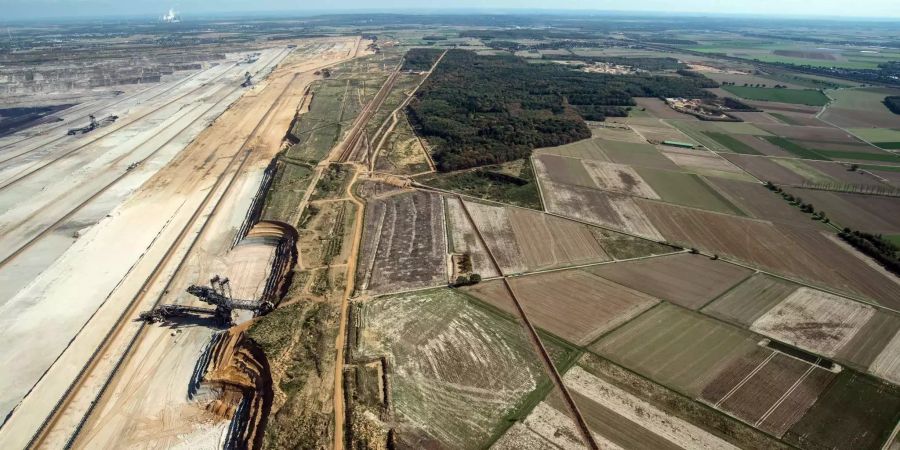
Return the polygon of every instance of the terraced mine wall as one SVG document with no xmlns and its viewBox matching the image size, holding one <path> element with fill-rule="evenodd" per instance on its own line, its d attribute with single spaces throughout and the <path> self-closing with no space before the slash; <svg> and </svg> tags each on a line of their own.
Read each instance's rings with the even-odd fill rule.
<svg viewBox="0 0 900 450">
<path fill-rule="evenodd" d="M 235 236 L 231 246 L 233 248 L 244 238 L 252 227 L 259 222 L 267 194 L 272 185 L 277 165 L 277 158 L 272 160 L 264 171 L 260 185 L 242 224 Z"/>
<path fill-rule="evenodd" d="M 273 395 L 271 374 L 268 361 L 264 353 L 252 339 L 248 338 L 245 332 L 251 322 L 249 322 L 213 336 L 211 343 L 200 356 L 194 377 L 202 373 L 202 380 L 196 384 L 191 383 L 189 395 L 203 403 L 206 410 L 218 416 L 231 421 L 224 445 L 225 449 L 260 449 L 267 418 L 272 405 Z"/>
</svg>

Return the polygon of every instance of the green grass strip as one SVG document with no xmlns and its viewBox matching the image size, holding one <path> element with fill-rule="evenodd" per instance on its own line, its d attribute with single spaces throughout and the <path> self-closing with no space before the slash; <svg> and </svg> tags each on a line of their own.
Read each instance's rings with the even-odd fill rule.
<svg viewBox="0 0 900 450">
<path fill-rule="evenodd" d="M 724 133 L 712 132 L 702 132 L 706 135 L 727 148 L 736 153 L 754 155 L 762 155 L 762 154 L 746 144 L 736 139 L 732 136 Z"/>
<path fill-rule="evenodd" d="M 776 136 L 763 136 L 764 139 L 777 146 L 789 152 L 802 158 L 808 159 L 828 161 L 831 159 L 821 154 L 817 151 L 811 150 L 801 146 L 790 140 Z"/>
<path fill-rule="evenodd" d="M 900 142 L 874 142 L 873 144 L 883 149 L 900 149 Z"/>
</svg>

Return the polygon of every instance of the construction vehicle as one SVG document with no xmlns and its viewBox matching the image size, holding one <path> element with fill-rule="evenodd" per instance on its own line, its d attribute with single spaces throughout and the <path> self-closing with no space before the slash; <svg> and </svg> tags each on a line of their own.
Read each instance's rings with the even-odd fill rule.
<svg viewBox="0 0 900 450">
<path fill-rule="evenodd" d="M 134 162 L 128 165 L 125 172 L 130 171 L 131 171 L 138 167 L 140 163 L 138 162 Z"/>
<path fill-rule="evenodd" d="M 118 116 L 112 115 L 106 117 L 99 121 L 98 121 L 94 115 L 90 115 L 89 118 L 90 121 L 88 125 L 84 127 L 69 129 L 67 134 L 71 136 L 79 134 L 85 134 L 94 130 L 105 126 L 110 124 L 114 122 L 118 119 Z"/>
<path fill-rule="evenodd" d="M 248 87 L 252 85 L 252 77 L 249 71 L 244 73 L 244 82 L 240 85 L 243 87 Z"/>
<path fill-rule="evenodd" d="M 150 323 L 162 322 L 170 318 L 186 316 L 193 314 L 213 316 L 219 325 L 227 327 L 233 325 L 232 312 L 238 310 L 252 311 L 256 315 L 263 315 L 273 310 L 275 306 L 269 301 L 241 300 L 232 298 L 230 288 L 229 279 L 217 275 L 210 279 L 210 286 L 191 285 L 187 288 L 187 292 L 196 297 L 201 301 L 215 307 L 214 309 L 210 308 L 171 304 L 163 304 L 140 314 L 138 320 Z"/>
</svg>

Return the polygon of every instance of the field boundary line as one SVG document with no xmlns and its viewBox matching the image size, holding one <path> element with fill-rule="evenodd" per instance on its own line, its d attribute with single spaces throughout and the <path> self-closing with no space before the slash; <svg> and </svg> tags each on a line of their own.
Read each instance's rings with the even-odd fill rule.
<svg viewBox="0 0 900 450">
<path fill-rule="evenodd" d="M 761 362 L 737 384 L 718 401 L 713 405 L 718 408 L 720 405 L 728 399 L 762 369 L 777 353 L 771 350 L 771 353 Z"/>
<path fill-rule="evenodd" d="M 575 419 L 584 440 L 588 447 L 594 450 L 599 450 L 599 447 L 595 441 L 587 424 L 564 383 L 561 376 L 557 370 L 539 335 L 529 319 L 514 292 L 508 278 L 503 276 L 503 285 L 510 296 L 521 319 L 528 331 L 534 345 L 536 345 L 544 364 L 549 371 L 552 380 L 562 394 L 569 408 Z M 489 256 L 502 276 L 503 273 L 492 252 L 486 243 L 480 230 L 476 225 L 461 196 L 457 196 L 461 203 L 466 215 L 472 223 L 477 235 L 484 245 Z"/>
<path fill-rule="evenodd" d="M 638 261 L 663 257 L 675 256 L 680 254 L 689 253 L 689 250 L 678 250 L 676 251 L 660 254 L 648 255 L 619 260 L 614 259 L 607 261 L 601 261 L 570 265 L 553 268 L 529 271 L 515 273 L 505 276 L 511 278 L 516 278 L 540 275 L 543 274 L 570 270 L 574 270 L 605 265 Z M 599 275 L 594 275 L 599 277 L 615 283 L 615 282 Z M 641 293 L 639 289 L 630 288 Z M 645 293 L 653 298 L 655 296 Z"/>
<path fill-rule="evenodd" d="M 699 312 L 716 301 L 720 299 L 729 293 L 733 291 L 756 275 L 760 273 L 759 271 L 755 270 L 747 276 L 721 293 L 705 303 L 696 309 L 697 312 Z"/>
</svg>

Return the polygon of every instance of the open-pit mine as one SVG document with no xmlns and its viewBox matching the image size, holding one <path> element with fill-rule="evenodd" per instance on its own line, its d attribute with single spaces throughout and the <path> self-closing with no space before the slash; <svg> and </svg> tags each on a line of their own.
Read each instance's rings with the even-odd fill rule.
<svg viewBox="0 0 900 450">
<path fill-rule="evenodd" d="M 5 123 L 0 142 L 0 309 L 3 313 L 1 339 L 6 342 L 0 360 L 10 375 L 0 378 L 0 448 L 83 448 L 252 446 L 273 398 L 264 356 L 246 343 L 241 328 L 258 313 L 270 311 L 287 288 L 296 258 L 297 231 L 293 225 L 259 217 L 274 173 L 274 159 L 287 143 L 285 136 L 309 97 L 311 84 L 325 77 L 331 67 L 372 53 L 371 42 L 353 36 L 304 39 L 253 39 L 237 44 L 189 47 L 176 55 L 162 46 L 139 49 L 140 54 L 108 54 L 37 61 L 25 58 L 0 70 L 1 106 L 21 120 Z"/>
</svg>

